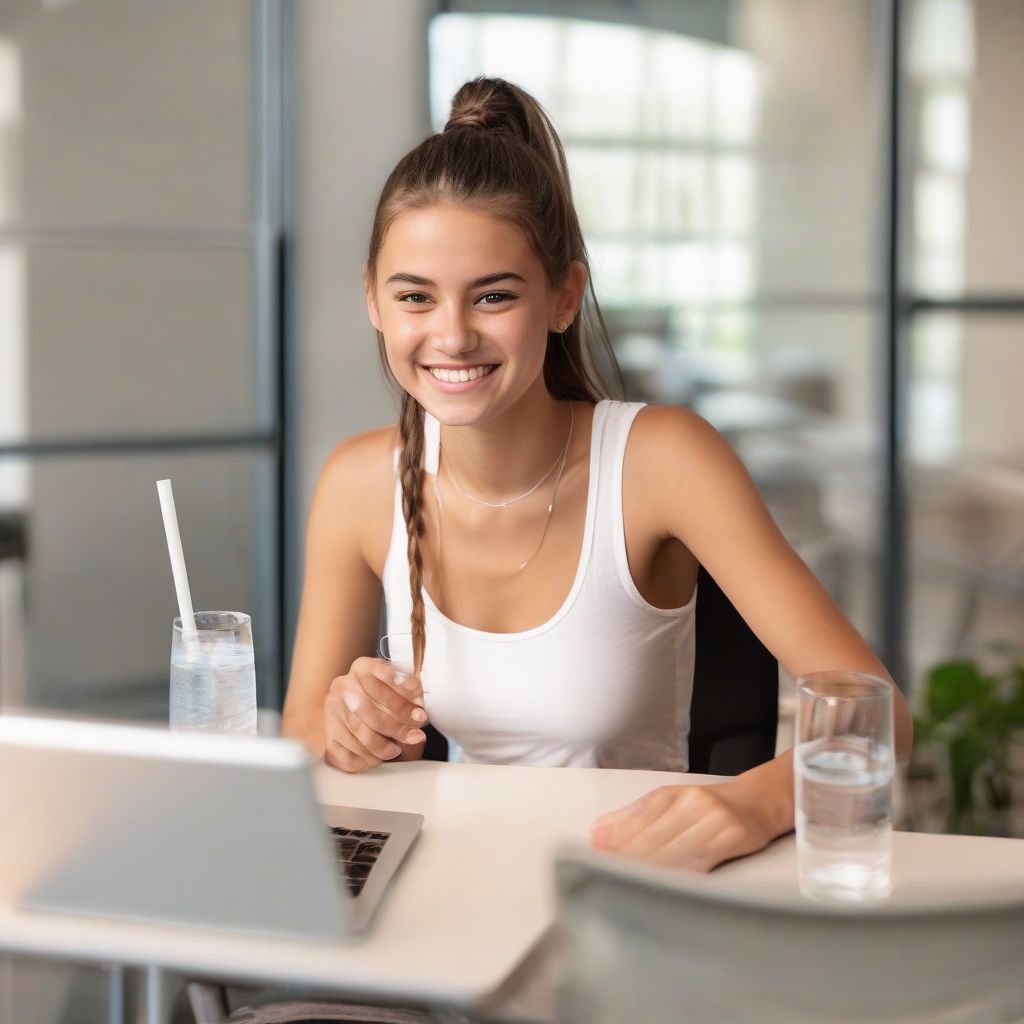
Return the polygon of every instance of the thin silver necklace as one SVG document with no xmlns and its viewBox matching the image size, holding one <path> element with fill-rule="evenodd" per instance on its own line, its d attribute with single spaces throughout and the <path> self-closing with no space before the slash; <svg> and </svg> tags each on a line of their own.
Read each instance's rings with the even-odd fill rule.
<svg viewBox="0 0 1024 1024">
<path fill-rule="evenodd" d="M 570 422 L 568 438 L 565 447 L 550 467 L 535 485 L 526 492 L 520 495 L 501 502 L 494 503 L 475 497 L 462 489 L 449 466 L 448 474 L 454 488 L 464 497 L 472 502 L 492 508 L 505 508 L 530 496 L 542 485 L 560 463 L 564 461 L 572 435 L 574 413 L 572 404 L 570 401 Z M 440 463 L 441 443 L 439 438 L 439 445 L 438 450 Z"/>
<path fill-rule="evenodd" d="M 572 406 L 570 402 L 570 428 L 568 438 L 561 454 L 550 503 L 547 510 L 547 514 L 541 536 L 537 546 L 529 558 L 520 565 L 510 576 L 518 575 L 532 562 L 543 545 L 552 515 L 559 485 L 571 443 L 574 420 Z M 437 514 L 437 534 L 436 557 L 438 572 L 438 583 L 441 583 L 442 515 L 442 503 L 438 483 L 440 460 L 434 478 L 434 489 Z M 439 592 L 439 596 L 443 599 L 443 595 Z"/>
</svg>

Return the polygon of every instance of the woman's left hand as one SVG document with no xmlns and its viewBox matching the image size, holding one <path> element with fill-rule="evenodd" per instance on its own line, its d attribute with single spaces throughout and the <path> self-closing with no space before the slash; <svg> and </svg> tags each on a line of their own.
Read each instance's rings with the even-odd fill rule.
<svg viewBox="0 0 1024 1024">
<path fill-rule="evenodd" d="M 747 803 L 741 782 L 730 782 L 711 785 L 688 785 L 666 786 L 651 791 L 635 802 L 598 818 L 591 827 L 591 843 L 594 848 L 620 853 L 665 865 L 707 872 L 722 862 L 752 853 L 766 846 L 773 837 L 765 821 Z"/>
</svg>

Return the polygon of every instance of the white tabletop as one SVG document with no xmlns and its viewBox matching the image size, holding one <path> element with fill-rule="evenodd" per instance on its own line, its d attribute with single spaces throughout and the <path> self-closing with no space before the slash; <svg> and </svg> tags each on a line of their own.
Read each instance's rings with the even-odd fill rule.
<svg viewBox="0 0 1024 1024">
<path fill-rule="evenodd" d="M 623 770 L 520 768 L 419 762 L 384 766 L 352 777 L 321 765 L 315 771 L 315 783 L 322 802 L 418 812 L 426 816 L 423 832 L 398 874 L 369 934 L 351 945 L 304 943 L 21 911 L 0 906 L 0 949 L 85 960 L 160 965 L 198 978 L 302 984 L 353 995 L 384 996 L 417 1002 L 480 1005 L 504 983 L 552 923 L 554 912 L 552 858 L 557 848 L 585 842 L 591 820 L 663 784 L 720 782 L 712 777 Z M 921 884 L 943 887 L 981 876 L 1024 884 L 1024 846 L 1017 840 L 897 834 L 895 845 L 896 892 Z M 791 836 L 755 856 L 721 867 L 720 872 L 752 886 L 795 890 L 795 852 Z"/>
<path fill-rule="evenodd" d="M 684 780 L 714 782 L 713 778 L 656 772 L 522 768 L 419 762 L 382 765 L 371 772 L 350 776 L 320 764 L 313 776 L 322 803 L 419 812 L 425 816 L 423 832 L 396 876 L 368 934 L 350 944 L 308 943 L 215 933 L 186 928 L 21 911 L 0 905 L 0 949 L 132 965 L 159 965 L 199 978 L 309 985 L 352 994 L 465 1005 L 475 1004 L 501 985 L 554 919 L 551 861 L 554 850 L 567 842 L 584 842 L 592 819 L 658 786 Z"/>
</svg>

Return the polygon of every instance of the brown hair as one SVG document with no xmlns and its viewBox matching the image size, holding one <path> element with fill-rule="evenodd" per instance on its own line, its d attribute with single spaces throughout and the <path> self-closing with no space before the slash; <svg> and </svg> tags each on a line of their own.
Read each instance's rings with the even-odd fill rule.
<svg viewBox="0 0 1024 1024">
<path fill-rule="evenodd" d="M 543 369 L 546 388 L 555 399 L 595 402 L 613 393 L 605 378 L 609 371 L 620 395 L 621 379 L 589 278 L 589 261 L 574 204 L 564 152 L 553 125 L 539 103 L 525 91 L 501 79 L 478 78 L 461 86 L 453 100 L 449 119 L 442 132 L 429 137 L 402 158 L 387 179 L 379 199 L 370 240 L 367 268 L 371 282 L 375 281 L 376 262 L 391 224 L 405 210 L 426 208 L 438 204 L 477 206 L 522 228 L 552 287 L 564 284 L 573 260 L 588 267 L 588 282 L 581 309 L 565 333 L 550 332 Z M 422 594 L 423 562 L 420 541 L 425 528 L 421 505 L 424 409 L 403 389 L 399 425 L 402 447 L 399 469 L 402 489 L 402 505 L 407 530 L 415 672 L 421 671 L 425 644 L 425 621 Z M 394 383 L 385 355 L 382 335 L 377 332 L 384 371 Z"/>
</svg>

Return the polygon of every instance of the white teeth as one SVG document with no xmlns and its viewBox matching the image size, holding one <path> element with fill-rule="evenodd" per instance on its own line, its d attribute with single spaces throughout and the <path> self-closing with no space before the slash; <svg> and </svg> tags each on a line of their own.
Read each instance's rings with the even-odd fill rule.
<svg viewBox="0 0 1024 1024">
<path fill-rule="evenodd" d="M 450 370 L 433 367 L 428 367 L 429 371 L 435 378 L 444 382 L 454 383 L 475 380 L 487 375 L 493 370 L 495 366 L 479 366 L 467 369 Z"/>
</svg>

